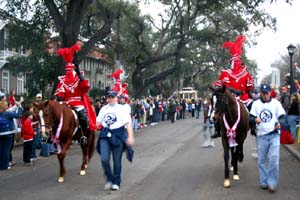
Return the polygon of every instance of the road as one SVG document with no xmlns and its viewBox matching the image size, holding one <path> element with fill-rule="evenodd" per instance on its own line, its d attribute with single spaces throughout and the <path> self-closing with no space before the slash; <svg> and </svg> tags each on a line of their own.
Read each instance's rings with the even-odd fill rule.
<svg viewBox="0 0 300 200">
<path fill-rule="evenodd" d="M 279 189 L 275 194 L 258 188 L 258 176 L 257 159 L 251 155 L 255 150 L 255 142 L 254 137 L 248 135 L 244 148 L 245 158 L 239 169 L 240 181 L 232 181 L 232 187 L 226 190 L 223 186 L 223 152 L 220 139 L 215 142 L 217 148 L 200 148 L 203 141 L 203 133 L 201 120 L 191 119 L 177 121 L 173 124 L 168 121 L 144 129 L 136 134 L 135 158 L 132 164 L 127 161 L 124 155 L 121 190 L 117 191 L 103 191 L 105 180 L 98 155 L 96 151 L 89 165 L 86 176 L 80 176 L 79 172 L 81 160 L 81 153 L 79 145 L 73 145 L 68 153 L 66 160 L 67 175 L 63 184 L 57 183 L 58 169 L 58 162 L 56 156 L 38 159 L 33 166 L 22 166 L 22 147 L 15 148 L 13 154 L 18 163 L 10 170 L 0 172 L 0 199 L 7 200 L 50 200 L 54 199 L 73 200 L 81 199 L 86 200 L 118 200 L 122 199 L 139 200 L 197 200 L 201 199 L 218 200 L 258 199 L 271 200 L 283 199 L 298 200 L 300 193 L 300 163 L 291 156 L 285 149 L 281 147 L 280 172 L 280 184 Z"/>
</svg>

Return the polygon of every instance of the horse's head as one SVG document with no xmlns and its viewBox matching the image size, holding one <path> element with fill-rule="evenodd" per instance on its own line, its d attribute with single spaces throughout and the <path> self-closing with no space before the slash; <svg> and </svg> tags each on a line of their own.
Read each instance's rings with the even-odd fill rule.
<svg viewBox="0 0 300 200">
<path fill-rule="evenodd" d="M 44 101 L 46 102 L 33 103 L 33 112 L 35 116 L 38 116 L 40 123 L 42 135 L 43 139 L 47 139 L 49 136 L 49 132 L 51 131 L 53 123 L 54 123 L 54 116 L 49 106 L 49 101 Z"/>
<path fill-rule="evenodd" d="M 225 86 L 218 88 L 213 88 L 209 86 L 209 87 L 213 92 L 211 99 L 211 110 L 209 115 L 211 120 L 211 121 L 215 121 L 224 113 L 225 109 L 225 108 L 229 106 L 230 96 L 231 95 L 230 93 Z"/>
</svg>

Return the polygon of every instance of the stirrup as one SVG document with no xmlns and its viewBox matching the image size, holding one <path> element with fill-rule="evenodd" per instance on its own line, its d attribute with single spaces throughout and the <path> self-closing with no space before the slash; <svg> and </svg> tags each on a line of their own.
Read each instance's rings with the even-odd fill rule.
<svg viewBox="0 0 300 200">
<path fill-rule="evenodd" d="M 87 137 L 85 136 L 81 136 L 80 140 L 80 144 L 84 145 L 87 144 Z"/>
</svg>

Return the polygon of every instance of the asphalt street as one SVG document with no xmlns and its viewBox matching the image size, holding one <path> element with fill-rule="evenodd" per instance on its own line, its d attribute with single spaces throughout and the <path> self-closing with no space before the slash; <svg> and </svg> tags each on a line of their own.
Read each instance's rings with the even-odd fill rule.
<svg viewBox="0 0 300 200">
<path fill-rule="evenodd" d="M 142 200 L 193 200 L 206 199 L 213 200 L 228 199 L 232 200 L 243 199 L 270 199 L 274 200 L 281 199 L 299 200 L 300 190 L 300 163 L 285 149 L 281 147 L 280 172 L 280 184 L 277 192 L 271 193 L 258 187 L 258 177 L 257 160 L 252 154 L 256 152 L 255 141 L 254 137 L 248 135 L 244 148 L 245 159 L 239 168 L 240 181 L 231 181 L 232 185 L 229 189 L 223 187 L 224 168 L 223 161 L 223 152 L 220 139 L 215 141 L 216 148 L 202 148 L 203 138 L 202 120 L 187 119 L 177 121 L 173 124 L 168 121 L 141 130 L 136 135 L 135 157 L 133 163 L 128 163 L 124 155 L 123 162 L 122 184 L 120 191 L 103 191 L 105 180 L 98 155 L 96 151 L 89 165 L 86 176 L 80 176 L 81 152 L 79 145 L 72 145 L 65 162 L 67 171 L 64 183 L 57 183 L 58 169 L 58 162 L 55 155 L 37 160 L 34 166 L 23 166 L 22 159 L 22 147 L 14 148 L 13 155 L 18 163 L 9 170 L 0 172 L 0 199 L 7 200 L 39 200 L 62 199 L 66 200 L 83 199 L 100 199 L 117 200 L 121 199 Z"/>
</svg>

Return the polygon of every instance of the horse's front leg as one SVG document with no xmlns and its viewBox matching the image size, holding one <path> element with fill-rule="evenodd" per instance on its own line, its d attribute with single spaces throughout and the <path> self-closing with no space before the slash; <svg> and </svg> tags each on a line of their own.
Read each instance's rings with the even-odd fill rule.
<svg viewBox="0 0 300 200">
<path fill-rule="evenodd" d="M 242 162 L 244 158 L 243 147 L 243 143 L 241 143 L 240 145 L 239 143 L 239 148 L 238 161 L 241 162 Z"/>
<path fill-rule="evenodd" d="M 231 184 L 229 178 L 229 148 L 228 144 L 224 142 L 223 145 L 224 153 L 223 157 L 224 155 L 224 170 L 225 174 L 224 187 L 227 188 L 231 186 Z"/>
<path fill-rule="evenodd" d="M 239 145 L 234 148 L 231 149 L 236 149 L 233 152 L 232 156 L 233 166 L 233 180 L 238 180 L 240 179 L 238 173 L 238 166 L 239 152 L 240 147 Z"/>
<path fill-rule="evenodd" d="M 234 156 L 234 148 L 230 148 L 231 156 L 231 162 L 230 171 L 234 171 L 234 158 L 233 160 Z"/>
<path fill-rule="evenodd" d="M 66 173 L 64 165 L 64 159 L 66 155 L 66 153 L 70 146 L 72 142 L 72 140 L 70 139 L 66 139 L 68 140 L 64 143 L 63 143 L 62 147 L 62 151 L 59 153 L 57 155 L 60 165 L 60 172 L 58 180 L 58 182 L 63 183 L 64 181 L 64 177 Z"/>
<path fill-rule="evenodd" d="M 82 154 L 83 158 L 82 156 L 82 162 L 81 166 L 80 175 L 86 175 L 86 171 L 88 159 L 88 151 L 89 143 L 85 144 L 81 144 Z"/>
</svg>

